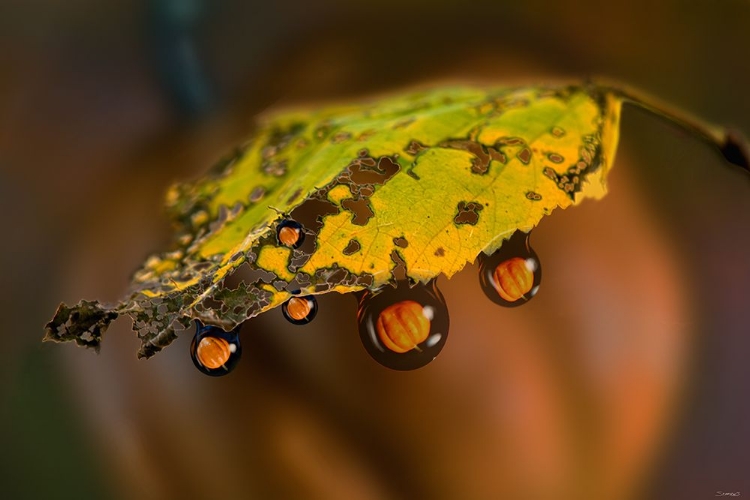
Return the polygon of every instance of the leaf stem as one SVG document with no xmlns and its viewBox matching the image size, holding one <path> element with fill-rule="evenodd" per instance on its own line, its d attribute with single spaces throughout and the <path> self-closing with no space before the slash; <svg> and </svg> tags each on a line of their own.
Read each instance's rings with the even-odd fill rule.
<svg viewBox="0 0 750 500">
<path fill-rule="evenodd" d="M 624 103 L 633 105 L 657 116 L 664 120 L 676 125 L 710 146 L 718 149 L 726 161 L 750 173 L 750 147 L 747 140 L 736 130 L 722 128 L 708 123 L 694 116 L 665 104 L 657 99 L 640 92 L 615 86 L 610 86 L 611 91 L 620 97 Z"/>
</svg>

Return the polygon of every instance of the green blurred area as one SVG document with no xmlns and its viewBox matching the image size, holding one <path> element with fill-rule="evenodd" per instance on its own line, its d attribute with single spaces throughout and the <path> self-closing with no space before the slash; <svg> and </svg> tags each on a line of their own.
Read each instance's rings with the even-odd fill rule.
<svg viewBox="0 0 750 500">
<path fill-rule="evenodd" d="M 488 425 L 494 416 L 471 417 L 449 403 L 453 399 L 471 404 L 477 372 L 433 371 L 404 376 L 377 371 L 345 331 L 355 328 L 353 303 L 335 298 L 314 333 L 287 332 L 276 317 L 253 319 L 252 328 L 280 333 L 252 336 L 240 372 L 220 381 L 201 380 L 187 356 L 188 334 L 149 363 L 135 362 L 136 342 L 125 324 L 112 329 L 100 357 L 68 346 L 41 345 L 42 329 L 59 301 L 74 302 L 81 298 L 117 299 L 143 257 L 168 243 L 171 232 L 160 205 L 168 183 L 197 175 L 246 137 L 255 113 L 294 103 L 344 99 L 436 81 L 540 82 L 548 79 L 606 77 L 638 88 L 711 121 L 750 134 L 750 3 L 737 0 L 714 2 L 347 2 L 327 0 L 311 4 L 295 0 L 267 3 L 176 1 L 51 2 L 39 0 L 0 4 L 0 222 L 7 230 L 0 252 L 4 348 L 0 353 L 0 481 L 3 498 L 179 498 L 209 497 L 307 498 L 328 490 L 316 482 L 340 482 L 344 491 L 369 492 L 372 497 L 429 498 L 493 498 L 514 480 L 515 455 L 486 467 L 487 490 L 451 473 L 430 446 L 484 471 L 482 459 L 511 438 L 461 445 L 466 427 Z M 636 198 L 674 248 L 697 316 L 684 319 L 690 363 L 679 390 L 679 404 L 645 469 L 625 478 L 634 482 L 622 498 L 706 498 L 720 491 L 750 493 L 745 464 L 750 463 L 747 395 L 750 315 L 747 310 L 750 181 L 727 169 L 710 149 L 640 111 L 626 110 L 617 170 L 635 166 L 629 177 L 612 178 L 635 185 Z M 590 423 L 616 405 L 587 408 L 587 391 L 568 386 L 573 426 L 553 435 L 599 449 L 587 436 Z M 564 377 L 579 381 L 572 336 L 545 345 Z M 401 417 L 407 426 L 442 412 L 429 438 L 387 426 Z M 320 464 L 321 457 L 304 455 L 310 449 L 330 450 L 331 467 L 361 459 L 342 479 Z M 475 360 L 455 335 L 440 358 Z M 473 277 L 444 283 L 455 302 L 468 293 Z M 544 319 L 564 333 L 575 328 L 577 319 L 566 315 Z M 559 270 L 566 260 L 551 256 L 557 240 L 541 233 L 538 240 Z M 585 474 L 557 498 L 587 496 Z M 574 458 L 591 467 L 605 459 L 576 448 Z M 535 365 L 530 354 L 519 370 Z M 528 379 L 540 392 L 548 385 Z M 370 399 L 383 401 L 382 415 Z M 216 422 L 229 428 L 209 430 Z"/>
<path fill-rule="evenodd" d="M 48 349 L 35 349 L 27 354 L 8 382 L 7 393 L 3 394 L 3 410 L 0 419 L 0 426 L 3 430 L 2 460 L 0 480 L 4 486 L 3 496 L 10 499 L 33 498 L 104 498 L 108 496 L 102 468 L 95 458 L 94 450 L 85 438 L 85 426 L 79 414 L 71 406 L 72 400 L 69 385 L 60 380 L 61 367 L 57 363 L 54 354 Z"/>
</svg>

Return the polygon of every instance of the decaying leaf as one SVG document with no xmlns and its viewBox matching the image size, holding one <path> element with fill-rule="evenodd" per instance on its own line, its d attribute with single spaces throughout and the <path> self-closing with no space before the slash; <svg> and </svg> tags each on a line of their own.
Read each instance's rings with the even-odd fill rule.
<svg viewBox="0 0 750 500">
<path fill-rule="evenodd" d="M 139 357 L 149 357 L 175 339 L 174 329 L 195 319 L 229 330 L 245 320 L 283 304 L 295 291 L 310 295 L 381 288 L 403 274 L 414 282 L 425 282 L 441 274 L 450 277 L 483 252 L 491 254 L 516 230 L 528 231 L 553 210 L 604 196 L 618 141 L 621 104 L 630 99 L 625 93 L 606 86 L 588 84 L 486 89 L 457 87 L 407 94 L 360 105 L 281 113 L 260 122 L 252 138 L 233 156 L 196 183 L 174 186 L 167 195 L 167 206 L 179 230 L 172 251 L 150 257 L 134 277 L 129 297 L 111 307 L 84 301 L 71 308 L 61 305 L 47 329 L 46 340 L 69 341 L 97 349 L 108 324 L 119 315 L 129 315 L 142 342 Z M 747 168 L 747 159 L 740 142 L 716 129 L 700 128 L 699 135 L 720 146 L 728 159 Z M 290 219 L 300 222 L 305 230 L 302 245 L 284 245 L 277 236 L 278 225 Z M 657 113 L 677 121 L 677 117 L 659 108 Z"/>
</svg>

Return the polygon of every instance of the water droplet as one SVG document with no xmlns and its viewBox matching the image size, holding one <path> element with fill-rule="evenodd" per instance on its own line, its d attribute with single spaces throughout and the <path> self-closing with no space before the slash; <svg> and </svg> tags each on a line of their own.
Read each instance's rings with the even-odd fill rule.
<svg viewBox="0 0 750 500">
<path fill-rule="evenodd" d="M 514 307 L 528 302 L 538 291 L 541 280 L 541 265 L 538 257 L 529 244 L 529 234 L 517 230 L 492 256 L 480 255 L 480 283 L 485 295 L 497 304 L 508 307 Z"/>
<path fill-rule="evenodd" d="M 214 376 L 222 376 L 227 374 L 235 368 L 241 356 L 241 348 L 239 337 L 240 325 L 228 333 L 216 326 L 204 325 L 196 319 L 196 332 L 190 347 L 191 358 L 198 370 L 207 375 Z"/>
<path fill-rule="evenodd" d="M 447 339 L 449 324 L 449 315 L 444 299 L 433 281 L 425 285 L 419 284 L 411 288 L 406 282 L 401 281 L 395 289 L 388 285 L 376 293 L 366 292 L 361 296 L 357 315 L 360 337 L 367 352 L 378 362 L 384 366 L 396 370 L 413 370 L 426 365 L 440 353 Z"/>
<path fill-rule="evenodd" d="M 292 248 L 299 248 L 304 241 L 305 234 L 304 233 L 303 226 L 299 223 L 291 219 L 288 219 L 281 222 L 277 227 L 277 238 L 280 244 Z"/>
<path fill-rule="evenodd" d="M 293 324 L 298 325 L 303 325 L 312 321 L 316 316 L 318 307 L 316 298 L 312 296 L 294 296 L 282 305 L 282 313 L 287 320 Z"/>
</svg>

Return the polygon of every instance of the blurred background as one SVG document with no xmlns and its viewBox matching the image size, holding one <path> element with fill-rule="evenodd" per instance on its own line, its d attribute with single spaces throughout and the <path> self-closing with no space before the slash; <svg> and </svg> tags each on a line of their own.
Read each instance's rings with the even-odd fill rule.
<svg viewBox="0 0 750 500">
<path fill-rule="evenodd" d="M 440 283 L 451 313 L 451 336 L 440 358 L 419 372 L 393 373 L 371 361 L 358 340 L 353 297 L 323 296 L 317 320 L 303 328 L 287 324 L 276 310 L 244 324 L 242 363 L 228 378 L 210 379 L 197 372 L 189 357 L 190 332 L 149 362 L 136 360 L 138 342 L 126 319 L 110 327 L 100 356 L 69 345 L 42 344 L 43 327 L 61 300 L 73 304 L 81 298 L 115 301 L 124 293 L 130 275 L 148 253 L 167 247 L 172 232 L 160 206 L 169 183 L 197 176 L 245 138 L 255 115 L 278 106 L 348 99 L 442 81 L 525 83 L 603 76 L 634 86 L 708 120 L 750 134 L 750 3 L 744 0 L 680 2 L 530 2 L 282 0 L 267 2 L 185 0 L 31 1 L 5 0 L 0 6 L 0 219 L 7 232 L 0 250 L 3 347 L 0 353 L 0 480 L 3 498 L 162 498 L 703 499 L 723 492 L 750 495 L 750 371 L 747 360 L 750 350 L 750 177 L 725 165 L 716 153 L 696 139 L 642 111 L 626 108 L 609 197 L 548 216 L 531 236 L 545 270 L 541 292 L 528 306 L 504 311 L 483 298 L 475 265 Z"/>
</svg>

